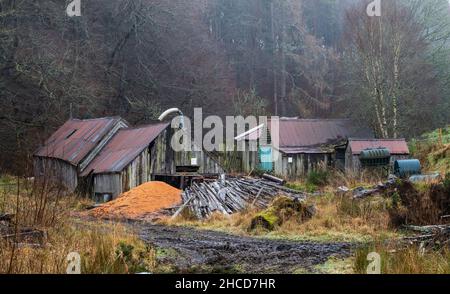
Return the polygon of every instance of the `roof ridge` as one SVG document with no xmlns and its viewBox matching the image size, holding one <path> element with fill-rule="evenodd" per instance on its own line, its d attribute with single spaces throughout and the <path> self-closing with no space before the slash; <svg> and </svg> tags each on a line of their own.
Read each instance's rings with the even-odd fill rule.
<svg viewBox="0 0 450 294">
<path fill-rule="evenodd" d="M 125 128 L 124 128 L 119 131 L 126 131 L 137 130 L 146 128 L 151 127 L 162 126 L 166 125 L 169 126 L 170 124 L 171 123 L 157 122 L 159 123 L 148 124 L 137 126 Z"/>
<path fill-rule="evenodd" d="M 401 138 L 393 139 L 395 138 L 382 139 L 370 138 L 366 139 L 360 138 L 350 138 L 347 140 L 352 141 L 407 141 L 406 138 Z"/>
<path fill-rule="evenodd" d="M 351 121 L 354 119 L 348 118 L 293 118 L 283 117 L 285 118 L 280 118 L 277 120 L 284 121 L 342 121 L 344 120 Z M 269 120 L 273 120 L 271 117 Z"/>
<path fill-rule="evenodd" d="M 104 120 L 109 120 L 118 119 L 122 119 L 122 117 L 118 116 L 107 116 L 109 117 L 92 118 L 81 119 L 77 118 L 71 118 L 67 121 L 87 121 Z"/>
</svg>

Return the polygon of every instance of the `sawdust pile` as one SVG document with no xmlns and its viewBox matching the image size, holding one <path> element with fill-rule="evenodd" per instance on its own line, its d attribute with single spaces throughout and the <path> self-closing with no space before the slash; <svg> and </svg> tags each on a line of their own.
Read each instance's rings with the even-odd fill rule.
<svg viewBox="0 0 450 294">
<path fill-rule="evenodd" d="M 98 218 L 109 218 L 132 219 L 142 219 L 163 209 L 172 207 L 182 203 L 181 195 L 181 191 L 163 182 L 150 182 L 137 187 L 121 195 L 116 199 L 90 211 L 91 215 Z"/>
</svg>

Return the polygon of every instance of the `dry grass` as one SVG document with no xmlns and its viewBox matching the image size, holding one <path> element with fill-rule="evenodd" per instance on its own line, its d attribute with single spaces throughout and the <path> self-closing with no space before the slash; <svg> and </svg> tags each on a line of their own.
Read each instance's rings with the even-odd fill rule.
<svg viewBox="0 0 450 294">
<path fill-rule="evenodd" d="M 215 214 L 210 219 L 201 221 L 180 217 L 174 220 L 166 219 L 161 221 L 163 224 L 189 226 L 205 229 L 217 230 L 231 233 L 239 235 L 246 235 L 276 238 L 303 239 L 321 241 L 369 241 L 381 235 L 387 237 L 396 235 L 397 233 L 389 230 L 389 216 L 387 210 L 388 205 L 384 199 L 380 198 L 375 198 L 368 201 L 356 202 L 348 204 L 353 201 L 333 194 L 325 194 L 327 195 L 308 200 L 311 204 L 315 204 L 317 208 L 317 213 L 311 220 L 301 223 L 295 220 L 287 220 L 270 232 L 262 230 L 258 231 L 249 231 L 248 229 L 253 218 L 257 215 L 259 211 L 255 209 L 251 209 L 229 216 L 225 216 L 221 214 Z M 352 210 L 345 207 L 353 205 Z"/>
<path fill-rule="evenodd" d="M 81 225 L 74 222 L 69 222 L 47 230 L 45 243 L 38 247 L 26 245 L 14 248 L 13 244 L 3 242 L 0 246 L 0 273 L 12 273 L 55 274 L 66 273 L 67 263 L 66 258 L 69 253 L 76 252 L 81 255 L 81 272 L 86 274 L 91 273 L 131 273 L 147 271 L 152 271 L 155 266 L 155 252 L 122 226 L 110 224 L 85 224 Z"/>
<path fill-rule="evenodd" d="M 89 205 L 89 201 L 78 199 L 72 195 L 65 193 L 59 188 L 48 185 L 35 185 L 24 180 L 19 181 L 13 192 L 3 190 L 0 194 L 0 213 L 11 213 L 15 215 L 11 223 L 0 223 L 0 235 L 12 235 L 8 238 L 0 238 L 0 273 L 43 273 L 48 274 L 65 273 L 68 264 L 66 260 L 68 253 L 77 252 L 81 257 L 81 267 L 82 273 L 132 273 L 144 271 L 151 271 L 155 266 L 156 254 L 152 248 L 148 247 L 131 232 L 121 225 L 109 223 L 94 223 L 73 220 L 70 216 L 72 212 Z M 23 240 L 17 236 L 23 229 L 31 229 L 40 233 L 39 237 Z"/>
<path fill-rule="evenodd" d="M 348 171 L 344 173 L 345 172 L 335 170 L 331 172 L 329 182 L 328 188 L 336 188 L 340 186 L 345 186 L 352 189 L 359 187 L 369 187 L 377 184 L 386 180 L 386 176 L 385 171 L 377 170 L 368 170 L 364 169 L 364 170 L 356 172 L 352 172 Z"/>
<path fill-rule="evenodd" d="M 425 251 L 417 246 L 403 247 L 399 248 L 398 244 L 391 244 L 379 241 L 374 244 L 358 249 L 355 255 L 353 267 L 354 272 L 360 274 L 365 274 L 368 266 L 367 255 L 371 252 L 377 252 L 381 258 L 381 274 L 450 274 L 450 251 L 448 248 L 440 250 L 429 250 Z"/>
<path fill-rule="evenodd" d="M 353 200 L 347 196 L 342 196 L 331 194 L 309 200 L 317 205 L 318 213 L 312 219 L 304 223 L 299 223 L 295 220 L 288 220 L 270 232 L 262 230 L 254 232 L 247 229 L 252 219 L 259 211 L 252 209 L 227 217 L 220 214 L 213 215 L 209 220 L 203 221 L 186 220 L 181 217 L 173 221 L 165 220 L 164 224 L 193 226 L 202 229 L 218 230 L 240 235 L 247 235 L 269 238 L 285 238 L 289 239 L 331 242 L 338 241 L 361 242 L 366 245 L 357 249 L 354 256 L 345 260 L 331 260 L 315 269 L 321 273 L 354 273 L 365 274 L 369 263 L 367 257 L 369 252 L 378 252 L 381 256 L 382 274 L 450 274 L 450 252 L 449 248 L 435 251 L 431 250 L 424 251 L 415 246 L 400 246 L 398 242 L 388 242 L 384 240 L 397 240 L 404 234 L 394 230 L 390 225 L 389 211 L 392 207 L 392 200 L 380 197 L 374 197 L 364 200 Z"/>
<path fill-rule="evenodd" d="M 382 172 L 379 170 L 374 171 L 364 170 L 362 172 L 354 173 L 349 172 L 345 173 L 339 170 L 329 170 L 327 171 L 320 171 L 309 174 L 306 178 L 300 179 L 287 183 L 288 187 L 304 192 L 310 193 L 319 192 L 317 191 L 333 193 L 339 186 L 345 186 L 351 189 L 359 187 L 370 187 L 386 180 L 386 175 L 384 171 Z"/>
</svg>

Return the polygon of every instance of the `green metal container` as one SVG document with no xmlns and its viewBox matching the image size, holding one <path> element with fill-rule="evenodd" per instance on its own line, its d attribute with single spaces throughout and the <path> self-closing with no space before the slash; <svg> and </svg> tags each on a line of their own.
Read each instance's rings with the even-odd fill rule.
<svg viewBox="0 0 450 294">
<path fill-rule="evenodd" d="M 366 149 L 361 152 L 359 156 L 362 166 L 368 167 L 373 166 L 388 166 L 390 163 L 391 154 L 388 148 L 372 148 L 370 149 Z"/>
<path fill-rule="evenodd" d="M 395 161 L 394 166 L 394 172 L 396 176 L 404 178 L 409 177 L 415 175 L 420 175 L 421 173 L 421 165 L 419 160 L 415 159 L 410 159 L 412 160 L 399 160 Z"/>
</svg>

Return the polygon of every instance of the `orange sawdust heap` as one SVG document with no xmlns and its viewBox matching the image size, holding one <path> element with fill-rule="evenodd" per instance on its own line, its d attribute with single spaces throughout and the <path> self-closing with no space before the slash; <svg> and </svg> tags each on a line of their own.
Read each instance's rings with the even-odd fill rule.
<svg viewBox="0 0 450 294">
<path fill-rule="evenodd" d="M 165 183 L 155 181 L 153 182 L 149 182 L 135 188 L 121 195 L 116 199 L 92 210 L 91 213 L 94 217 L 105 218 L 115 218 L 138 219 L 144 218 L 150 214 L 157 212 L 163 209 L 172 207 L 181 204 L 181 191 Z"/>
</svg>

